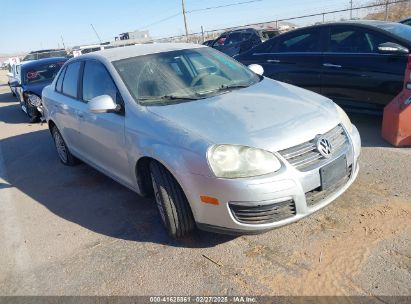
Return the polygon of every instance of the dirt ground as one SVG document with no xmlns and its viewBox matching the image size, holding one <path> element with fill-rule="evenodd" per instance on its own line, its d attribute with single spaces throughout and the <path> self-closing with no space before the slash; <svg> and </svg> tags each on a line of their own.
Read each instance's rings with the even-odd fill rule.
<svg viewBox="0 0 411 304">
<path fill-rule="evenodd" d="M 5 71 L 0 71 L 0 245 L 0 295 L 257 295 L 411 295 L 411 148 L 391 148 L 380 137 L 381 118 L 359 115 L 351 115 L 352 120 L 360 130 L 363 146 L 358 179 L 346 193 L 326 208 L 296 223 L 260 235 L 235 237 L 198 232 L 184 241 L 171 241 L 162 227 L 153 201 L 142 198 L 84 164 L 70 168 L 60 164 L 46 125 L 31 124 L 8 89 Z"/>
</svg>

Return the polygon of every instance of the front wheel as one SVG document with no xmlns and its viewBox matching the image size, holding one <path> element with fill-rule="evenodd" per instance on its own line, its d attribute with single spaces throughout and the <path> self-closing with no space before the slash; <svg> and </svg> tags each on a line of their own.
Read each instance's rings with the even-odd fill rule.
<svg viewBox="0 0 411 304">
<path fill-rule="evenodd" d="M 157 206 L 162 220 L 170 235 L 175 238 L 180 238 L 189 234 L 194 229 L 195 225 L 194 219 L 187 199 L 181 187 L 167 169 L 157 162 L 150 162 L 150 168 L 154 193 Z"/>
<path fill-rule="evenodd" d="M 59 131 L 56 126 L 52 126 L 52 134 L 55 144 L 57 152 L 61 162 L 65 165 L 70 166 L 76 165 L 79 162 L 78 159 L 73 156 L 69 150 Z"/>
</svg>

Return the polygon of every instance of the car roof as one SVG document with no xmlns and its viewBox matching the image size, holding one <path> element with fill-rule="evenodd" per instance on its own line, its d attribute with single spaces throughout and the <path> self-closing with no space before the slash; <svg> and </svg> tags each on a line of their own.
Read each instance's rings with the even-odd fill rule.
<svg viewBox="0 0 411 304">
<path fill-rule="evenodd" d="M 104 59 L 111 62 L 128 58 L 146 55 L 165 52 L 181 50 L 187 49 L 204 48 L 207 46 L 197 44 L 183 43 L 155 43 L 153 44 L 141 44 L 137 45 L 120 47 L 102 50 L 80 56 L 74 58 L 89 58 Z"/>
<path fill-rule="evenodd" d="M 317 27 L 321 27 L 341 25 L 353 25 L 364 26 L 373 27 L 377 28 L 382 29 L 381 25 L 398 25 L 398 23 L 397 22 L 393 22 L 377 20 L 346 20 L 348 21 L 328 22 L 326 23 L 309 26 L 310 28 Z M 302 27 L 297 29 L 295 30 L 298 30 L 308 28 L 308 27 Z"/>
<path fill-rule="evenodd" d="M 51 58 L 47 58 L 41 59 L 28 61 L 22 62 L 22 67 L 26 68 L 26 67 L 30 68 L 31 67 L 38 66 L 38 65 L 50 63 L 62 61 L 67 61 L 68 58 L 64 57 L 49 57 Z"/>
</svg>

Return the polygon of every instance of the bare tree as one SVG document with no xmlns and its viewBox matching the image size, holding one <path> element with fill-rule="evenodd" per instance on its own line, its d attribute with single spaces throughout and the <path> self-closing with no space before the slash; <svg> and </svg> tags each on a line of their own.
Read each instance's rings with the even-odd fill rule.
<svg viewBox="0 0 411 304">
<path fill-rule="evenodd" d="M 411 16 L 411 0 L 409 1 L 398 3 L 391 3 L 396 1 L 390 0 L 377 0 L 369 3 L 371 4 L 380 5 L 376 8 L 372 10 L 374 11 L 370 13 L 364 18 L 369 19 L 380 20 L 397 21 Z"/>
</svg>

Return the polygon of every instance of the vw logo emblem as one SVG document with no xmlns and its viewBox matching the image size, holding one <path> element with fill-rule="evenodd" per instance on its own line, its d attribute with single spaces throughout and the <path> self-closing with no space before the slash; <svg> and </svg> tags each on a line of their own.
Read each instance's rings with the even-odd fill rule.
<svg viewBox="0 0 411 304">
<path fill-rule="evenodd" d="M 332 152 L 332 146 L 330 142 L 327 138 L 323 137 L 319 137 L 317 140 L 316 147 L 320 154 L 325 157 L 328 158 L 331 156 Z"/>
</svg>

